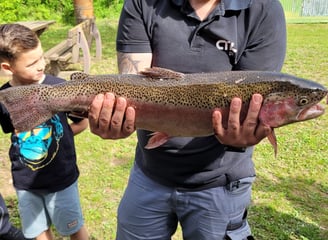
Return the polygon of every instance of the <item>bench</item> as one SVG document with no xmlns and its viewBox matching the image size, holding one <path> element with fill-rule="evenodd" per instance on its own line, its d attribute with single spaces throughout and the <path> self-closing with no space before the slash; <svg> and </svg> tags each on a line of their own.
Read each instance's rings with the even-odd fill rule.
<svg viewBox="0 0 328 240">
<path fill-rule="evenodd" d="M 101 39 L 99 31 L 95 23 L 94 19 L 88 19 L 68 30 L 67 38 L 50 49 L 45 52 L 44 56 L 47 64 L 46 69 L 46 73 L 54 75 L 58 75 L 60 71 L 65 70 L 69 64 L 79 63 L 80 59 L 80 50 L 82 50 L 83 66 L 83 72 L 88 73 L 90 72 L 91 65 L 91 61 L 90 48 L 94 38 L 96 45 L 96 59 L 100 61 L 102 53 Z"/>
<path fill-rule="evenodd" d="M 43 20 L 39 21 L 29 21 L 17 22 L 15 23 L 23 25 L 29 28 L 33 31 L 39 36 L 49 27 L 49 25 L 53 24 L 56 22 L 53 20 L 46 20 L 42 21 Z"/>
</svg>

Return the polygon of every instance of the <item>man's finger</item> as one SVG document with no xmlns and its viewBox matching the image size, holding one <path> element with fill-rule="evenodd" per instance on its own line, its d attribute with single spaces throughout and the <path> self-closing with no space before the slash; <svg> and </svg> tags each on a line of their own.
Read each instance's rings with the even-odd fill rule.
<svg viewBox="0 0 328 240">
<path fill-rule="evenodd" d="M 239 133 L 240 127 L 240 114 L 242 103 L 240 98 L 233 98 L 230 105 L 230 108 L 228 122 L 228 131 L 231 132 L 235 133 L 236 135 Z"/>
<path fill-rule="evenodd" d="M 89 107 L 89 111 L 88 115 L 89 123 L 91 129 L 95 129 L 98 128 L 99 117 L 98 119 L 98 117 L 100 113 L 102 107 L 104 96 L 103 94 L 98 94 L 93 101 Z"/>
</svg>

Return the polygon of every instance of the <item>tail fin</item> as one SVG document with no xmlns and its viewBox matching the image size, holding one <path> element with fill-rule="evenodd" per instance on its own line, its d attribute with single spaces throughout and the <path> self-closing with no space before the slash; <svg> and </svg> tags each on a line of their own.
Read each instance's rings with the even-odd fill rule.
<svg viewBox="0 0 328 240">
<path fill-rule="evenodd" d="M 41 93 L 43 89 L 52 88 L 51 86 L 41 85 L 31 85 L 27 86 L 12 87 L 0 91 L 0 101 L 6 108 L 10 114 L 10 115 L 14 128 L 19 131 L 26 131 L 30 130 L 51 118 L 55 113 L 51 112 L 48 102 L 44 99 L 42 99 Z"/>
</svg>

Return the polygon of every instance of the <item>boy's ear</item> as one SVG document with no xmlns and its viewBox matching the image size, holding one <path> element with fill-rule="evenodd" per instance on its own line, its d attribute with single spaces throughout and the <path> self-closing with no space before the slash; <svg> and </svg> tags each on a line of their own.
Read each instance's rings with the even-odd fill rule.
<svg viewBox="0 0 328 240">
<path fill-rule="evenodd" d="M 7 74 L 11 74 L 12 73 L 10 64 L 6 62 L 2 62 L 0 65 L 1 66 L 1 70 L 2 70 Z"/>
</svg>

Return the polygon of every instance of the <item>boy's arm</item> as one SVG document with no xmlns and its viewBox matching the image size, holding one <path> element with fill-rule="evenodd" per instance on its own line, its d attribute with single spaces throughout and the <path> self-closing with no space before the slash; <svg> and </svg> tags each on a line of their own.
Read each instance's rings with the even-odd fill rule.
<svg viewBox="0 0 328 240">
<path fill-rule="evenodd" d="M 4 133 L 10 133 L 14 131 L 15 130 L 12 124 L 9 113 L 1 103 L 0 104 L 0 124 L 2 129 Z"/>
<path fill-rule="evenodd" d="M 82 119 L 81 121 L 75 122 L 70 123 L 70 126 L 74 135 L 76 135 L 80 133 L 88 127 L 88 119 L 86 118 Z"/>
</svg>

